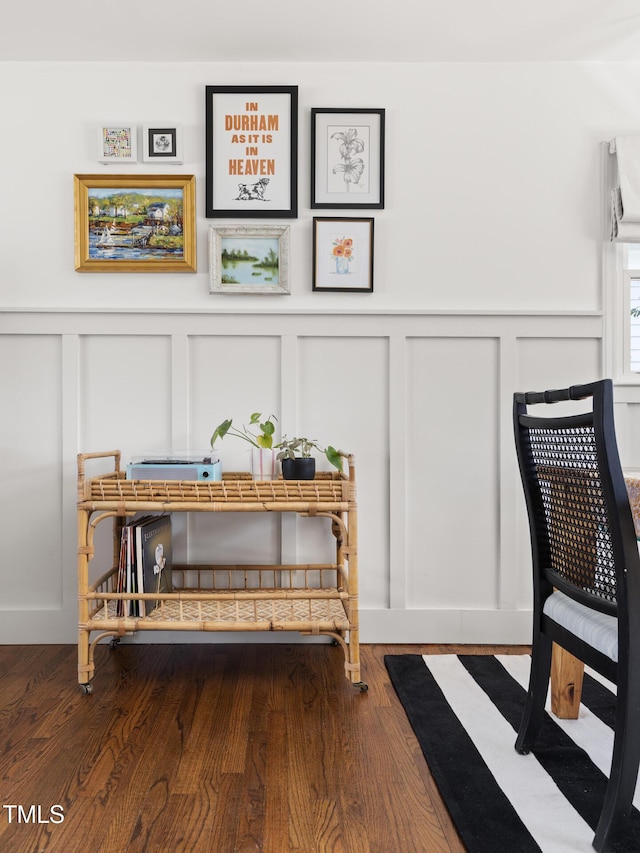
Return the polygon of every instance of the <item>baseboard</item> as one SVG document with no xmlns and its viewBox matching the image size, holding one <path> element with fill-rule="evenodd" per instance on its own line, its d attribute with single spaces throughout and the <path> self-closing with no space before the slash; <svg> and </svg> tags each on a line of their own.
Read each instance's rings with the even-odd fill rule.
<svg viewBox="0 0 640 853">
<path fill-rule="evenodd" d="M 360 638 L 362 643 L 446 643 L 515 645 L 530 644 L 532 635 L 532 612 L 528 610 L 505 611 L 489 610 L 364 609 L 360 609 Z"/>
</svg>

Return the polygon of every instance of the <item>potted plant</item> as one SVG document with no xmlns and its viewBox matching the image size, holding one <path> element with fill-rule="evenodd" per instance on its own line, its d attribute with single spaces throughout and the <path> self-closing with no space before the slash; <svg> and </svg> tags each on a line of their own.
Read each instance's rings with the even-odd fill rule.
<svg viewBox="0 0 640 853">
<path fill-rule="evenodd" d="M 315 477 L 316 459 L 310 455 L 313 449 L 322 450 L 317 442 L 304 437 L 296 437 L 288 440 L 286 436 L 276 447 L 280 450 L 276 457 L 281 461 L 283 479 L 291 479 L 310 480 Z"/>
<path fill-rule="evenodd" d="M 251 470 L 254 479 L 265 480 L 275 479 L 277 474 L 276 469 L 276 457 L 273 447 L 273 438 L 275 427 L 276 416 L 272 414 L 263 421 L 261 412 L 255 412 L 250 415 L 249 424 L 258 428 L 252 432 L 244 424 L 241 429 L 234 426 L 232 419 L 225 420 L 216 428 L 211 437 L 210 443 L 212 448 L 218 438 L 222 439 L 228 434 L 240 438 L 251 445 Z"/>
<path fill-rule="evenodd" d="M 313 449 L 324 452 L 329 462 L 341 471 L 342 467 L 342 458 L 336 450 L 330 446 L 323 450 L 315 440 L 311 440 L 305 437 L 295 437 L 288 440 L 285 435 L 282 440 L 276 447 L 279 451 L 277 457 L 281 462 L 283 479 L 290 479 L 309 480 L 315 478 L 316 460 L 310 455 Z"/>
</svg>

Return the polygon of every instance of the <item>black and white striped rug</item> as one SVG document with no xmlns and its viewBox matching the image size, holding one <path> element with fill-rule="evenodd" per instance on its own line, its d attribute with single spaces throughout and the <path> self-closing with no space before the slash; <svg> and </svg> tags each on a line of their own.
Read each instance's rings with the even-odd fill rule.
<svg viewBox="0 0 640 853">
<path fill-rule="evenodd" d="M 548 713 L 533 751 L 524 757 L 513 749 L 524 705 L 530 665 L 530 656 L 387 655 L 384 660 L 395 689 L 411 723 L 431 771 L 468 853 L 593 853 L 592 842 L 603 799 L 612 753 L 615 696 L 609 683 L 586 674 L 579 720 L 558 720 Z M 615 849 L 623 853 L 640 852 L 640 792 L 638 788 L 628 831 Z"/>
</svg>

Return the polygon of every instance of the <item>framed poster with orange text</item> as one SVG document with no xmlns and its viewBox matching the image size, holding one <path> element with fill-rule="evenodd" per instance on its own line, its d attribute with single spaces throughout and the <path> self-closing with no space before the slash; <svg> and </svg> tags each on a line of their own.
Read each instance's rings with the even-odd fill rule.
<svg viewBox="0 0 640 853">
<path fill-rule="evenodd" d="M 206 86 L 206 214 L 207 218 L 236 217 L 297 218 L 298 86 Z"/>
</svg>

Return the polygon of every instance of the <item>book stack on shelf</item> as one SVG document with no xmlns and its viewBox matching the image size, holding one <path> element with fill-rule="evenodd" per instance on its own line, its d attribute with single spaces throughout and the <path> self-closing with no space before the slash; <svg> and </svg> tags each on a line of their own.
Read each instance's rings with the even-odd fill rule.
<svg viewBox="0 0 640 853">
<path fill-rule="evenodd" d="M 172 591 L 171 567 L 172 563 L 171 528 L 171 515 L 151 516 L 136 518 L 122 527 L 117 588 L 116 592 L 133 594 L 148 593 L 166 593 Z M 147 616 L 157 607 L 159 602 L 153 599 L 133 600 L 118 600 L 117 607 L 117 616 Z"/>
</svg>

